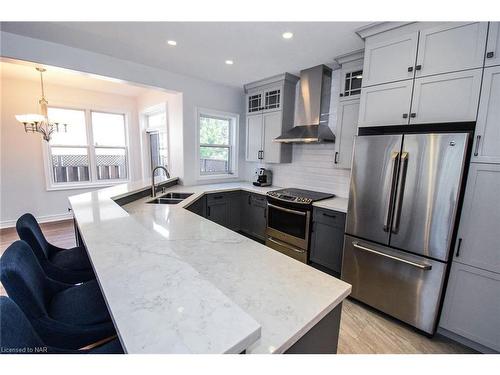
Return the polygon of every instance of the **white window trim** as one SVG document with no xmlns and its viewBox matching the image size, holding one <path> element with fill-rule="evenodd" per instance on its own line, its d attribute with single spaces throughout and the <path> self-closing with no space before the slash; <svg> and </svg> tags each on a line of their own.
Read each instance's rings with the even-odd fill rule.
<svg viewBox="0 0 500 375">
<path fill-rule="evenodd" d="M 197 179 L 200 181 L 212 180 L 235 179 L 239 177 L 238 167 L 239 161 L 238 154 L 239 156 L 239 114 L 235 113 L 221 111 L 199 107 L 196 110 L 196 118 L 195 151 L 197 174 Z M 231 164 L 230 169 L 231 169 L 230 173 L 214 174 L 201 174 L 200 155 L 200 117 L 203 115 L 225 118 L 231 120 L 233 128 L 231 132 L 232 140 L 231 154 L 230 158 Z"/>
<path fill-rule="evenodd" d="M 125 183 L 130 182 L 131 178 L 130 143 L 129 142 L 129 128 L 131 115 L 130 111 L 116 108 L 106 108 L 95 106 L 90 107 L 64 104 L 60 105 L 56 103 L 48 107 L 85 111 L 85 116 L 87 139 L 87 146 L 78 146 L 73 146 L 55 145 L 51 147 L 76 147 L 87 148 L 89 159 L 89 175 L 92 181 L 61 183 L 55 183 L 53 179 L 53 172 L 51 167 L 50 144 L 41 138 L 42 147 L 44 170 L 46 186 L 46 191 L 56 191 L 108 187 Z M 126 152 L 127 168 L 127 178 L 123 179 L 105 180 L 101 181 L 97 180 L 97 172 L 95 169 L 95 162 L 90 160 L 95 158 L 94 154 L 90 152 L 91 147 L 93 143 L 93 139 L 91 129 L 91 112 L 97 112 L 123 115 L 125 124 L 125 147 L 121 146 L 117 147 L 113 146 L 108 147 L 99 145 L 97 148 L 125 148 Z"/>
</svg>

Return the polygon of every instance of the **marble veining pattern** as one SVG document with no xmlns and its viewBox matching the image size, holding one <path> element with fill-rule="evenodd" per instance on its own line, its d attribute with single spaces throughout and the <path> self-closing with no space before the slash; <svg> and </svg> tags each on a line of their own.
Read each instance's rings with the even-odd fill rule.
<svg viewBox="0 0 500 375">
<path fill-rule="evenodd" d="M 127 190 L 137 189 L 140 185 L 115 187 L 71 197 L 70 202 L 121 340 L 128 353 L 237 353 L 247 348 L 247 353 L 283 353 L 316 323 L 342 301 L 350 292 L 349 285 L 275 251 L 219 225 L 190 212 L 184 208 L 205 193 L 242 189 L 263 194 L 278 187 L 259 188 L 245 182 L 223 184 L 191 186 L 173 186 L 167 190 L 195 193 L 178 205 L 145 204 L 147 197 L 120 208 L 111 198 L 126 195 Z"/>
</svg>

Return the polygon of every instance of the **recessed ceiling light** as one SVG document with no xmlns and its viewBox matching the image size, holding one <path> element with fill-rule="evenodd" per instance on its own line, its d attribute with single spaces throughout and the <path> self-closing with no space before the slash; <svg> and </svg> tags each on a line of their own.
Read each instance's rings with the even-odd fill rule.
<svg viewBox="0 0 500 375">
<path fill-rule="evenodd" d="M 177 42 L 173 40 L 169 40 L 168 39 L 167 44 L 171 46 L 176 46 L 177 44 Z"/>
<path fill-rule="evenodd" d="M 282 35 L 283 38 L 286 39 L 291 39 L 293 37 L 293 33 L 291 32 L 284 32 Z"/>
<path fill-rule="evenodd" d="M 233 65 L 235 63 L 231 60 L 227 60 L 226 59 L 225 64 L 229 65 Z"/>
</svg>

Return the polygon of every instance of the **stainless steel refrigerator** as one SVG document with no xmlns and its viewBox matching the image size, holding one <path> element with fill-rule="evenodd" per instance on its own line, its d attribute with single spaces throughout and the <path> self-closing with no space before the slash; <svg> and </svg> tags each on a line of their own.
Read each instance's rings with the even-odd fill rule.
<svg viewBox="0 0 500 375">
<path fill-rule="evenodd" d="M 436 133 L 432 134 L 406 134 L 357 136 L 355 141 L 341 278 L 352 285 L 352 297 L 412 325 L 417 328 L 430 334 L 435 332 L 455 224 L 465 162 L 468 138 L 468 133 Z"/>
</svg>

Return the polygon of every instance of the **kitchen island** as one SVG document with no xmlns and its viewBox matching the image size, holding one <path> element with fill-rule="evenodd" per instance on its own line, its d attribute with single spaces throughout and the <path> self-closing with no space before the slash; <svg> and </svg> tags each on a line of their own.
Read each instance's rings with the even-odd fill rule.
<svg viewBox="0 0 500 375">
<path fill-rule="evenodd" d="M 166 190 L 193 194 L 177 205 L 145 203 L 152 197 L 143 197 L 128 202 L 127 197 L 133 196 L 148 188 L 148 181 L 120 185 L 71 197 L 70 202 L 81 238 L 86 247 L 106 302 L 124 349 L 128 353 L 234 353 L 335 352 L 340 321 L 341 303 L 351 291 L 350 285 L 279 253 L 261 244 L 184 209 L 206 193 L 240 190 L 263 194 L 278 187 L 259 188 L 245 182 L 191 186 L 170 185 Z M 166 183 L 175 183 L 176 179 L 169 179 Z"/>
</svg>

